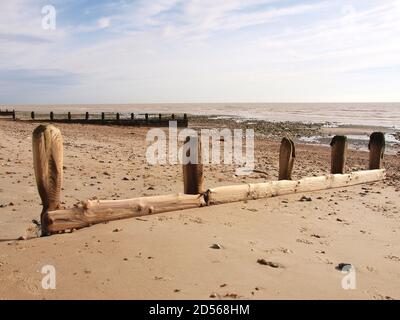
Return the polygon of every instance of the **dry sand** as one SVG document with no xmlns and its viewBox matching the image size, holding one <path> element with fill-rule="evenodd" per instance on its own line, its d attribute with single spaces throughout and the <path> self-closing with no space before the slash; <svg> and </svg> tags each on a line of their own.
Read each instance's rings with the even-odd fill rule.
<svg viewBox="0 0 400 320">
<path fill-rule="evenodd" d="M 0 120 L 0 249 L 0 299 L 220 299 L 400 299 L 400 241 L 399 156 L 385 156 L 385 166 L 388 170 L 387 181 L 372 184 L 306 194 L 312 201 L 300 202 L 301 194 L 161 214 L 100 224 L 70 233 L 23 241 L 12 240 L 31 234 L 35 227 L 30 220 L 39 218 L 41 208 L 32 168 L 31 139 L 34 124 Z M 150 166 L 145 161 L 145 128 L 58 125 L 64 135 L 64 184 L 62 194 L 63 205 L 70 207 L 80 200 L 96 197 L 102 199 L 120 199 L 140 196 L 183 192 L 181 166 Z M 232 166 L 206 166 L 206 187 L 276 179 L 279 142 L 256 140 L 257 168 L 267 171 L 269 175 L 255 174 L 245 177 L 234 177 Z M 329 173 L 330 148 L 313 145 L 297 145 L 297 154 L 293 178 Z M 343 290 L 341 284 L 344 274 L 334 268 L 341 263 L 351 263 L 356 269 L 356 290 Z M 43 266 L 51 264 L 56 268 L 56 290 L 44 290 L 41 285 Z M 368 156 L 366 152 L 350 151 L 347 171 L 366 168 Z M 275 263 L 277 268 L 257 263 L 260 258 Z M 209 248 L 217 243 L 221 249 Z"/>
</svg>

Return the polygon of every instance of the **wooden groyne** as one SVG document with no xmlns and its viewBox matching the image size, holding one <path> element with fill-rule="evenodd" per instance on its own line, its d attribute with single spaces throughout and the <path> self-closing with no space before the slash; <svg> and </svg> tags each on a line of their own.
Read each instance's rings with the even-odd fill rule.
<svg viewBox="0 0 400 320">
<path fill-rule="evenodd" d="M 231 185 L 205 189 L 203 167 L 196 162 L 183 165 L 183 193 L 145 197 L 121 200 L 87 200 L 72 208 L 61 208 L 61 197 L 63 170 L 63 140 L 60 130 L 52 125 L 40 125 L 34 130 L 32 139 L 33 147 L 34 170 L 38 189 L 43 207 L 41 218 L 42 235 L 48 235 L 60 232 L 87 227 L 102 222 L 165 212 L 175 211 L 234 202 L 266 198 L 283 195 L 323 190 L 335 188 L 340 188 L 383 180 L 385 176 L 385 170 L 381 168 L 384 151 L 384 136 L 379 133 L 373 133 L 370 138 L 370 159 L 368 169 L 349 173 L 344 173 L 347 150 L 347 140 L 345 136 L 335 136 L 331 143 L 331 172 L 323 176 L 313 177 L 308 177 L 298 180 L 290 180 L 295 158 L 295 146 L 291 139 L 283 138 L 281 145 L 279 158 L 279 176 L 277 181 L 266 181 L 236 185 Z M 198 161 L 202 154 L 198 154 Z M 197 147 L 200 153 L 202 148 Z"/>
<path fill-rule="evenodd" d="M 78 114 L 72 114 L 71 112 L 63 113 L 55 113 L 52 111 L 47 114 L 31 111 L 30 114 L 27 112 L 19 112 L 16 117 L 14 110 L 13 118 L 20 121 L 35 122 L 83 124 L 110 125 L 133 126 L 167 127 L 170 121 L 176 121 L 178 127 L 188 127 L 188 117 L 186 113 L 182 115 L 154 113 L 126 113 L 112 112 L 91 113 L 87 112 Z"/>
<path fill-rule="evenodd" d="M 16 118 L 16 114 L 15 110 L 10 110 L 6 109 L 4 110 L 0 109 L 0 117 L 12 117 L 13 120 L 17 119 Z"/>
</svg>

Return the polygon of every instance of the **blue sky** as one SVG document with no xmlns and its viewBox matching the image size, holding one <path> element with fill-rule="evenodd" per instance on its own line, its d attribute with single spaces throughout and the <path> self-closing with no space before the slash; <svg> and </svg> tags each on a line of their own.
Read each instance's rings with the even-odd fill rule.
<svg viewBox="0 0 400 320">
<path fill-rule="evenodd" d="M 98 0 L 1 0 L 0 7 L 0 104 L 112 103 L 203 102 L 337 102 L 400 101 L 400 0 L 195 0 Z M 52 5 L 56 10 L 56 30 L 43 30 L 41 22 L 43 17 L 41 10 L 44 5 Z"/>
</svg>

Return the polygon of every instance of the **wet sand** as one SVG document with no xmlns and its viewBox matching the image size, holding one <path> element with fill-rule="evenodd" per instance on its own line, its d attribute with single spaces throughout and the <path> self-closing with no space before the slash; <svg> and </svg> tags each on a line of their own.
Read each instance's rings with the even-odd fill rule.
<svg viewBox="0 0 400 320">
<path fill-rule="evenodd" d="M 400 251 L 400 201 L 398 196 L 400 191 L 399 156 L 387 155 L 384 162 L 389 177 L 383 182 L 325 191 L 285 196 L 154 215 L 100 224 L 70 233 L 23 241 L 14 239 L 33 235 L 36 227 L 31 221 L 39 218 L 41 208 L 32 167 L 31 136 L 35 124 L 0 120 L 0 286 L 0 298 L 35 299 L 106 299 L 325 299 L 400 299 Z M 72 125 L 58 125 L 64 137 L 64 184 L 62 194 L 63 205 L 69 207 L 81 200 L 96 197 L 100 199 L 121 199 L 142 196 L 183 192 L 181 165 L 149 166 L 145 157 L 145 128 Z M 268 173 L 239 177 L 233 174 L 234 166 L 212 165 L 205 168 L 206 187 L 277 179 L 279 139 L 256 139 L 256 168 Z M 330 167 L 330 149 L 320 145 L 297 144 L 293 178 L 326 174 Z M 341 281 L 345 275 L 334 268 L 341 263 L 351 263 L 356 269 L 356 290 L 342 290 Z M 368 152 L 350 150 L 346 171 L 366 169 L 368 161 Z M 57 286 L 55 290 L 44 290 L 41 285 L 43 265 L 55 266 Z M 310 197 L 311 201 L 299 201 L 303 196 Z M 270 264 L 258 264 L 261 258 Z"/>
</svg>

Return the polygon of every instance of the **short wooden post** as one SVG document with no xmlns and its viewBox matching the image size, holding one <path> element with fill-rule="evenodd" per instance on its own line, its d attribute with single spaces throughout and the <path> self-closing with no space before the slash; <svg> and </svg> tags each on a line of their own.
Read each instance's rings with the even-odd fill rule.
<svg viewBox="0 0 400 320">
<path fill-rule="evenodd" d="M 279 180 L 292 180 L 292 173 L 295 157 L 295 147 L 293 142 L 291 139 L 284 137 L 281 142 L 279 160 Z"/>
<path fill-rule="evenodd" d="M 148 124 L 148 120 L 149 116 L 147 112 L 145 115 L 145 120 L 146 124 Z"/>
<path fill-rule="evenodd" d="M 50 115 L 50 120 L 53 121 L 54 119 L 54 114 L 51 110 Z"/>
<path fill-rule="evenodd" d="M 193 136 L 188 136 L 185 141 L 186 149 L 186 158 L 183 154 L 183 161 L 185 158 L 189 160 L 187 164 L 183 164 L 183 170 L 184 192 L 186 194 L 199 194 L 204 192 L 204 185 L 203 168 L 201 152 L 201 147 L 200 138 Z M 197 152 L 191 157 L 190 151 L 192 151 Z M 191 159 L 194 159 L 194 163 L 192 163 Z M 183 149 L 185 150 L 185 146 Z"/>
<path fill-rule="evenodd" d="M 175 114 L 172 114 L 171 116 L 172 120 L 175 120 Z"/>
<path fill-rule="evenodd" d="M 384 156 L 385 146 L 385 135 L 381 132 L 373 132 L 370 137 L 370 139 L 368 147 L 370 152 L 369 155 L 369 168 L 370 170 L 379 169 L 382 167 L 382 161 Z"/>
<path fill-rule="evenodd" d="M 13 111 L 13 115 L 12 113 L 13 120 L 16 120 L 16 113 L 14 109 Z"/>
<path fill-rule="evenodd" d="M 187 115 L 188 114 L 184 113 L 184 120 L 187 121 L 188 119 Z"/>
<path fill-rule="evenodd" d="M 346 136 L 334 136 L 330 144 L 331 148 L 331 174 L 343 174 L 345 171 L 345 164 L 347 156 L 347 148 L 348 144 Z"/>
<path fill-rule="evenodd" d="M 47 212 L 61 208 L 60 207 L 60 199 L 63 171 L 63 141 L 61 133 L 59 129 L 52 125 L 40 125 L 33 131 L 32 142 L 33 158 L 34 170 L 38 189 L 42 202 L 43 209 L 41 215 L 41 223 L 42 235 L 49 235 L 48 228 Z"/>
<path fill-rule="evenodd" d="M 68 112 L 68 120 L 71 120 L 72 118 L 71 112 Z"/>
<path fill-rule="evenodd" d="M 159 117 L 159 124 L 163 123 L 162 122 L 162 115 L 160 112 Z"/>
<path fill-rule="evenodd" d="M 35 118 L 35 114 L 33 110 L 31 113 L 31 119 L 34 120 Z"/>
<path fill-rule="evenodd" d="M 103 111 L 101 114 L 101 121 L 103 125 L 105 121 L 105 114 Z"/>
<path fill-rule="evenodd" d="M 134 120 L 134 113 L 131 113 L 131 120 Z"/>
<path fill-rule="evenodd" d="M 85 116 L 85 120 L 88 121 L 89 119 L 89 112 L 86 112 Z"/>
<path fill-rule="evenodd" d="M 119 122 L 120 118 L 120 114 L 118 113 L 117 112 L 116 117 L 117 122 Z"/>
</svg>

